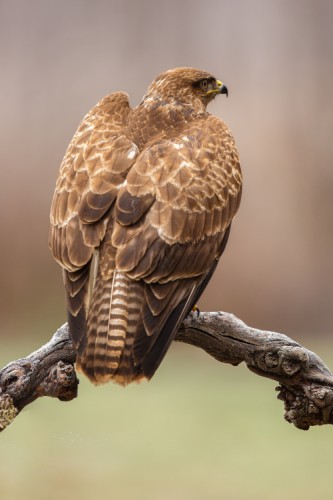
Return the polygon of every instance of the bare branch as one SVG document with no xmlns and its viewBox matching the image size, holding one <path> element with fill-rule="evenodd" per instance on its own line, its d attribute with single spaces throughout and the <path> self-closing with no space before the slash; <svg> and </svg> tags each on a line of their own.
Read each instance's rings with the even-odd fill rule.
<svg viewBox="0 0 333 500">
<path fill-rule="evenodd" d="M 231 314 L 222 312 L 215 313 L 193 313 L 186 318 L 175 340 L 202 348 L 210 355 L 222 362 L 237 365 L 244 361 L 250 370 L 258 375 L 278 381 L 278 398 L 284 401 L 286 420 L 301 429 L 307 430 L 312 425 L 333 424 L 333 375 L 318 356 L 283 334 L 260 330 L 250 327 Z M 63 401 L 69 401 L 77 396 L 78 380 L 74 369 L 75 353 L 70 338 L 67 324 L 63 324 L 47 344 L 25 358 L 12 362 L 0 371 L 0 431 L 5 428 L 27 404 L 42 396 L 56 397 Z"/>
<path fill-rule="evenodd" d="M 62 401 L 69 401 L 77 396 L 78 380 L 73 366 L 76 356 L 69 334 L 67 323 L 55 333 L 49 342 L 25 358 L 19 359 L 10 363 L 0 371 L 0 431 L 10 424 L 19 412 L 26 406 L 39 397 L 44 396 L 56 397 Z"/>
<path fill-rule="evenodd" d="M 285 419 L 300 429 L 307 430 L 311 426 L 329 424 L 333 424 L 333 376 L 329 369 L 317 355 L 283 334 L 251 328 L 232 314 L 221 312 L 203 313 L 196 319 L 193 314 L 186 318 L 177 336 L 176 340 L 182 341 L 201 348 L 220 362 L 236 365 L 244 361 L 249 369 L 258 375 L 278 381 L 280 385 L 276 388 L 279 392 L 278 398 L 284 401 L 285 411 Z"/>
</svg>

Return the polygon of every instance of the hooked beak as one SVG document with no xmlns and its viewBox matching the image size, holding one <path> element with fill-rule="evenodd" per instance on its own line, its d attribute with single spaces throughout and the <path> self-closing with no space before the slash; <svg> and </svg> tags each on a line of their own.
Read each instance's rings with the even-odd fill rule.
<svg viewBox="0 0 333 500">
<path fill-rule="evenodd" d="M 228 88 L 220 81 L 218 80 L 216 81 L 217 85 L 217 92 L 221 94 L 225 94 L 228 98 Z"/>
</svg>

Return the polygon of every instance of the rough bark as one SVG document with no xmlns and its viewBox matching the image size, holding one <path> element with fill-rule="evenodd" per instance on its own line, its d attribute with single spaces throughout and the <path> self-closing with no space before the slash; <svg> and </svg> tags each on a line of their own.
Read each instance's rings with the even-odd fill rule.
<svg viewBox="0 0 333 500">
<path fill-rule="evenodd" d="M 283 334 L 259 330 L 248 326 L 232 314 L 221 312 L 215 313 L 193 313 L 186 318 L 175 340 L 199 347 L 219 361 L 235 365 L 244 361 L 249 369 L 258 375 L 279 381 L 278 398 L 284 401 L 285 419 L 299 428 L 305 430 L 314 425 L 333 424 L 333 375 L 318 356 Z M 67 324 L 63 324 L 48 343 L 27 357 L 10 363 L 0 371 L 0 430 L 5 429 L 25 406 L 42 396 L 55 397 L 63 401 L 69 401 L 77 396 L 78 382 L 74 368 L 75 354 L 70 338 Z"/>
</svg>

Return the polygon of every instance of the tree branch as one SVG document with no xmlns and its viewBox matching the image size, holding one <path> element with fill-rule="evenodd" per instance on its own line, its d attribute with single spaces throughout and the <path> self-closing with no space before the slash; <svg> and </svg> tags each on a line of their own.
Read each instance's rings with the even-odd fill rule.
<svg viewBox="0 0 333 500">
<path fill-rule="evenodd" d="M 301 429 L 307 430 L 312 425 L 333 424 L 333 375 L 319 357 L 296 342 L 282 334 L 252 328 L 231 314 L 222 312 L 215 313 L 192 313 L 185 319 L 175 340 L 199 347 L 221 362 L 237 365 L 244 361 L 249 369 L 258 375 L 278 381 L 278 398 L 284 401 L 286 420 Z M 0 371 L 0 431 L 10 424 L 22 409 L 39 397 L 44 396 L 56 397 L 63 401 L 69 401 L 77 396 L 78 380 L 74 369 L 75 353 L 69 336 L 68 325 L 64 323 L 47 344 L 25 358 L 10 363 Z"/>
</svg>

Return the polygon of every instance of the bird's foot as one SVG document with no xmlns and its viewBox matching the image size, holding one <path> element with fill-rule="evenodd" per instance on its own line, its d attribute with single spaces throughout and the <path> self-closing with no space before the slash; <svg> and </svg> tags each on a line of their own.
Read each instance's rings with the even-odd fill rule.
<svg viewBox="0 0 333 500">
<path fill-rule="evenodd" d="M 194 305 L 191 311 L 192 314 L 196 314 L 198 318 L 200 315 L 200 310 L 197 305 Z"/>
</svg>

